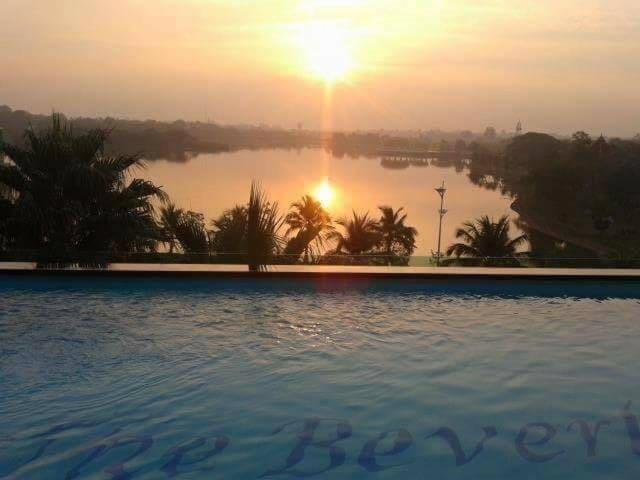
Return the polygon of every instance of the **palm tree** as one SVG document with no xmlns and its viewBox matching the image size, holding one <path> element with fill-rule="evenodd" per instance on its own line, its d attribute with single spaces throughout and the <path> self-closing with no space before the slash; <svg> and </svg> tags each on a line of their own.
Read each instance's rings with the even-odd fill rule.
<svg viewBox="0 0 640 480">
<path fill-rule="evenodd" d="M 169 248 L 169 253 L 172 254 L 178 245 L 177 232 L 181 221 L 184 214 L 184 210 L 176 207 L 176 205 L 172 203 L 168 203 L 168 204 L 160 208 L 160 218 L 159 222 L 161 230 L 163 241 Z"/>
<path fill-rule="evenodd" d="M 466 222 L 456 232 L 456 238 L 463 242 L 450 245 L 447 251 L 447 256 L 482 258 L 484 264 L 491 264 L 491 258 L 497 258 L 514 257 L 519 247 L 526 243 L 528 237 L 523 234 L 513 239 L 509 237 L 510 221 L 508 216 L 504 215 L 496 221 L 485 215 L 473 221 Z"/>
<path fill-rule="evenodd" d="M 107 252 L 116 253 L 139 252 L 152 252 L 156 250 L 158 242 L 162 240 L 155 216 L 155 211 L 152 200 L 159 199 L 163 202 L 167 200 L 166 194 L 151 182 L 140 179 L 133 179 L 128 183 L 123 179 L 122 183 L 112 186 L 105 191 L 98 189 L 93 193 L 93 198 L 89 197 L 85 200 L 88 205 L 87 214 L 77 219 L 77 226 L 76 230 L 79 240 L 76 245 L 70 244 L 66 247 L 71 251 L 75 249 L 85 252 Z"/>
<path fill-rule="evenodd" d="M 213 228 L 212 235 L 212 249 L 218 253 L 229 254 L 247 253 L 247 238 L 248 210 L 246 206 L 236 205 L 234 208 L 227 210 L 219 217 L 211 222 Z"/>
<path fill-rule="evenodd" d="M 336 241 L 335 254 L 341 254 L 345 252 L 352 255 L 360 255 L 370 253 L 375 247 L 379 245 L 381 237 L 378 222 L 369 217 L 369 212 L 360 215 L 353 210 L 351 219 L 341 218 L 336 223 L 343 227 L 344 232 L 335 231 L 330 234 L 330 238 Z"/>
<path fill-rule="evenodd" d="M 186 211 L 180 217 L 175 232 L 177 240 L 184 252 L 190 254 L 201 254 L 210 252 L 209 232 L 205 228 L 204 216 L 202 214 L 190 211 Z"/>
<path fill-rule="evenodd" d="M 111 156 L 106 154 L 105 145 L 109 132 L 102 130 L 93 130 L 81 135 L 75 135 L 71 126 L 59 114 L 53 114 L 51 128 L 39 133 L 30 128 L 25 134 L 26 148 L 5 144 L 4 151 L 11 162 L 0 165 L 0 182 L 10 189 L 6 234 L 9 244 L 62 256 L 82 251 L 107 252 L 152 251 L 161 237 L 154 215 L 153 199 L 166 200 L 166 194 L 151 182 L 130 178 L 132 171 L 143 166 L 140 156 Z"/>
<path fill-rule="evenodd" d="M 288 227 L 285 235 L 295 234 L 297 235 L 288 242 L 285 253 L 298 256 L 304 252 L 304 262 L 308 263 L 311 256 L 320 252 L 329 234 L 333 229 L 330 216 L 322 206 L 320 202 L 308 195 L 304 195 L 300 201 L 294 202 L 291 206 L 293 210 L 286 216 L 285 221 Z"/>
<path fill-rule="evenodd" d="M 279 232 L 285 220 L 279 212 L 277 203 L 271 203 L 259 183 L 254 181 L 251 186 L 250 197 L 247 212 L 247 244 L 249 267 L 250 271 L 256 271 L 270 264 L 273 256 L 280 252 L 283 242 L 283 238 Z"/>
<path fill-rule="evenodd" d="M 381 242 L 382 250 L 386 258 L 387 263 L 391 263 L 393 257 L 403 257 L 407 258 L 412 255 L 416 247 L 415 237 L 419 234 L 415 228 L 404 224 L 408 216 L 403 213 L 404 207 L 394 211 L 390 206 L 379 206 L 382 215 L 378 223 L 378 229 L 381 236 Z"/>
</svg>

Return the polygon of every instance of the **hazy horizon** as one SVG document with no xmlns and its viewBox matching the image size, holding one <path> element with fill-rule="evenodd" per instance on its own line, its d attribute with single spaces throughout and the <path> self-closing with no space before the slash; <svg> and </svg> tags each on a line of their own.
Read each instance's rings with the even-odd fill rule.
<svg viewBox="0 0 640 480">
<path fill-rule="evenodd" d="M 265 124 L 293 128 L 299 123 L 309 129 L 481 130 L 490 125 L 510 132 L 521 119 L 526 130 L 568 134 L 578 129 L 614 136 L 631 136 L 640 131 L 639 91 L 640 66 L 635 59 L 640 51 L 640 4 L 629 0 L 552 2 L 547 0 L 520 2 L 517 8 L 505 0 L 479 2 L 445 0 L 409 1 L 402 5 L 390 0 L 289 0 L 259 2 L 204 0 L 117 0 L 110 2 L 62 0 L 54 4 L 33 0 L 6 0 L 0 15 L 0 40 L 5 58 L 0 86 L 0 103 L 37 113 L 49 113 L 54 109 L 72 116 L 202 120 L 211 120 L 223 124 Z"/>
</svg>

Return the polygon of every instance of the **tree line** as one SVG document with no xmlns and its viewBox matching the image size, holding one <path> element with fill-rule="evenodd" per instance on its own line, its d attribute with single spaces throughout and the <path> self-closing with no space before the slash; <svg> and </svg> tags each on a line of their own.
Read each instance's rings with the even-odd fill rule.
<svg viewBox="0 0 640 480">
<path fill-rule="evenodd" d="M 305 264 L 352 263 L 407 265 L 416 247 L 417 230 L 405 223 L 407 217 L 402 208 L 396 210 L 387 206 L 379 207 L 380 216 L 377 220 L 368 213 L 360 214 L 354 211 L 351 217 L 334 220 L 317 200 L 308 195 L 293 203 L 288 213 L 281 213 L 277 203 L 270 203 L 267 196 L 255 181 L 251 188 L 249 202 L 245 205 L 237 205 L 210 222 L 209 229 L 202 214 L 183 210 L 170 203 L 160 208 L 160 223 L 163 242 L 170 252 L 179 251 L 187 253 L 215 253 L 224 255 L 228 263 L 244 262 L 245 255 L 249 255 L 250 264 L 267 264 L 277 260 L 285 263 L 300 262 Z"/>
<path fill-rule="evenodd" d="M 476 184 L 492 190 L 498 189 L 515 200 L 512 208 L 519 213 L 521 219 L 536 230 L 546 232 L 554 238 L 556 242 L 544 242 L 542 236 L 533 231 L 531 237 L 533 255 L 542 257 L 581 256 L 586 254 L 593 257 L 620 259 L 632 259 L 640 256 L 640 188 L 640 142 L 634 140 L 608 139 L 602 136 L 594 138 L 584 132 L 576 132 L 570 139 L 558 139 L 542 133 L 526 133 L 507 142 L 475 145 L 468 177 Z"/>
<path fill-rule="evenodd" d="M 149 254 L 164 250 L 170 254 L 188 254 L 194 261 L 206 255 L 224 263 L 246 263 L 255 268 L 273 263 L 399 265 L 407 265 L 416 248 L 417 230 L 409 224 L 404 209 L 380 205 L 377 216 L 353 211 L 351 216 L 334 220 L 316 199 L 308 195 L 303 196 L 284 212 L 272 201 L 257 182 L 252 182 L 248 201 L 230 208 L 208 223 L 201 213 L 185 210 L 175 205 L 161 187 L 135 176 L 145 165 L 140 155 L 113 155 L 104 148 L 110 133 L 102 128 L 76 135 L 72 125 L 59 115 L 54 115 L 50 128 L 38 131 L 32 128 L 25 132 L 24 146 L 4 145 L 3 150 L 8 160 L 0 163 L 0 250 L 37 252 L 40 263 L 68 263 L 74 258 L 112 258 L 131 253 Z M 512 256 L 525 238 L 509 239 L 509 220 L 506 216 L 497 221 L 484 217 L 462 227 L 456 234 L 461 241 L 448 249 L 449 255 L 479 257 Z"/>
</svg>

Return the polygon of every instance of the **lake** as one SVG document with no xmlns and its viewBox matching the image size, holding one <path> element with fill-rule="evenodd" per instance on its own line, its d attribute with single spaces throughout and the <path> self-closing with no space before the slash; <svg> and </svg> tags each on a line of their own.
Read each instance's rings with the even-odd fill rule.
<svg viewBox="0 0 640 480">
<path fill-rule="evenodd" d="M 381 165 L 382 159 L 364 157 L 354 158 L 346 156 L 338 158 L 321 149 L 295 150 L 245 150 L 219 154 L 202 154 L 183 162 L 163 160 L 150 161 L 143 176 L 162 186 L 178 206 L 203 213 L 208 221 L 236 204 L 248 202 L 251 179 L 259 180 L 272 199 L 284 210 L 306 193 L 313 193 L 326 177 L 337 193 L 329 210 L 333 218 L 349 215 L 353 209 L 359 212 L 369 211 L 372 216 L 378 217 L 377 206 L 388 205 L 395 208 L 404 207 L 408 215 L 408 223 L 419 230 L 415 255 L 426 256 L 437 250 L 439 195 L 433 190 L 444 182 L 448 190 L 446 196 L 447 214 L 443 225 L 442 244 L 444 249 L 455 240 L 455 231 L 461 223 L 485 214 L 496 217 L 507 213 L 514 221 L 518 215 L 510 209 L 512 200 L 499 192 L 487 190 L 475 185 L 469 180 L 467 170 L 458 171 L 449 163 L 432 161 L 426 166 L 390 169 Z M 518 231 L 514 224 L 513 235 Z"/>
</svg>

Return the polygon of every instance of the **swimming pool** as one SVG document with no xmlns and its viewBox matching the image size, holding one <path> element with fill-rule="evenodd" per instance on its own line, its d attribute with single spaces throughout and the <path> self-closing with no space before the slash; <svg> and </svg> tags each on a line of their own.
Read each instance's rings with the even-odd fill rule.
<svg viewBox="0 0 640 480">
<path fill-rule="evenodd" d="M 636 478 L 640 472 L 640 375 L 637 367 L 640 332 L 640 284 L 597 282 L 457 282 L 368 280 L 254 280 L 24 277 L 0 276 L 0 478 L 33 479 L 159 479 L 163 478 L 208 479 L 306 478 L 323 479 Z"/>
</svg>

